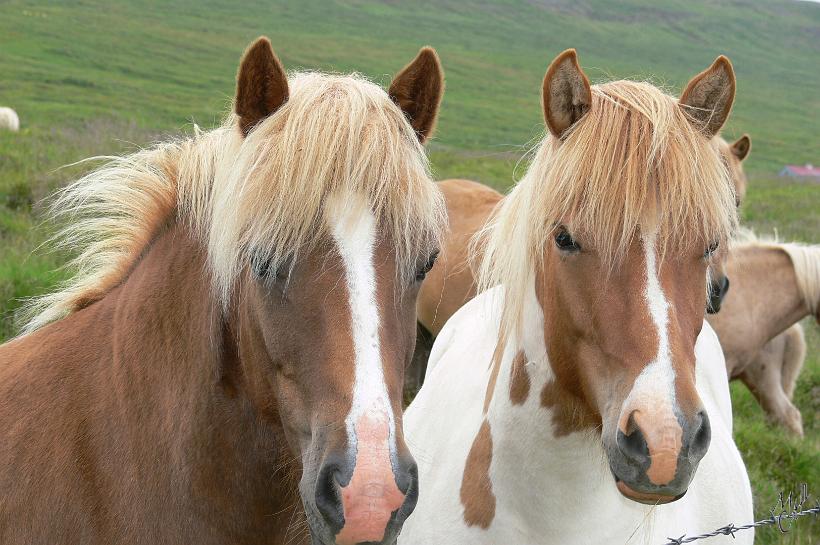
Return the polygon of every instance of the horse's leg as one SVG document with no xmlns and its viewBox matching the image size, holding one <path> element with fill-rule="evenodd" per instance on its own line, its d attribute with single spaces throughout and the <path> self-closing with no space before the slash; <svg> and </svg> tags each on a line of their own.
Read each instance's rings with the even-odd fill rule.
<svg viewBox="0 0 820 545">
<path fill-rule="evenodd" d="M 760 352 L 746 367 L 740 377 L 756 398 L 770 420 L 783 426 L 796 435 L 803 437 L 802 417 L 799 411 L 791 402 L 783 389 L 781 374 L 784 359 L 786 339 L 781 335 L 766 344 Z"/>
<path fill-rule="evenodd" d="M 792 400 L 797 379 L 802 369 L 807 351 L 807 347 L 802 326 L 798 322 L 781 334 L 786 340 L 781 375 L 782 385 L 787 397 Z"/>
</svg>

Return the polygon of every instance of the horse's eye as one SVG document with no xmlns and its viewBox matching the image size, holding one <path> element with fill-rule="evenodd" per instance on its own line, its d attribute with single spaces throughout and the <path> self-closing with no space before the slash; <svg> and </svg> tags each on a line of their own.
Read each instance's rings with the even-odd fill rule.
<svg viewBox="0 0 820 545">
<path fill-rule="evenodd" d="M 580 246 L 572 237 L 564 226 L 560 226 L 556 229 L 554 238 L 557 247 L 562 251 L 574 253 L 580 251 Z"/>
<path fill-rule="evenodd" d="M 429 257 L 425 264 L 419 268 L 416 272 L 416 281 L 423 281 L 428 273 L 432 269 L 439 254 L 439 251 L 434 251 Z"/>
<path fill-rule="evenodd" d="M 712 256 L 719 246 L 719 241 L 716 241 L 711 244 L 707 248 L 704 253 L 704 258 L 708 258 Z"/>
<path fill-rule="evenodd" d="M 255 275 L 261 279 L 268 280 L 274 280 L 278 282 L 282 282 L 287 280 L 291 268 L 289 262 L 281 263 L 279 267 L 275 268 L 271 259 L 254 259 L 252 262 L 252 268 Z"/>
</svg>

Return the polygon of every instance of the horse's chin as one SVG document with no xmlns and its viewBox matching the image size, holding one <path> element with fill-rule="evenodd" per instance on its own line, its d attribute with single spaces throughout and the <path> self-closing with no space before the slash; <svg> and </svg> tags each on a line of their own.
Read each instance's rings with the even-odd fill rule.
<svg viewBox="0 0 820 545">
<path fill-rule="evenodd" d="M 616 478 L 616 487 L 621 494 L 629 500 L 648 505 L 660 505 L 674 502 L 682 498 L 686 493 L 685 491 L 679 495 L 674 496 L 659 494 L 640 492 L 633 489 L 623 481 Z"/>
</svg>

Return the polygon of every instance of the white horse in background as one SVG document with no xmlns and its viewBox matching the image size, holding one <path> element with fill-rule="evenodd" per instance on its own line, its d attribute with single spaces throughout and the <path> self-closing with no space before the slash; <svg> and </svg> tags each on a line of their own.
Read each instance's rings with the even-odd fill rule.
<svg viewBox="0 0 820 545">
<path fill-rule="evenodd" d="M 19 118 L 16 112 L 12 109 L 8 107 L 0 107 L 0 130 L 4 129 L 14 132 L 19 131 Z"/>
</svg>

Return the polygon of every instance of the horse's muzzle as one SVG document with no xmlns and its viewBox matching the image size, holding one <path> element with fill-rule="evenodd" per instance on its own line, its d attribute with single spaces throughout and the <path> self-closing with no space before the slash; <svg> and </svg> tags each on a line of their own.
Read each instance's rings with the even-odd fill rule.
<svg viewBox="0 0 820 545">
<path fill-rule="evenodd" d="M 396 457 L 395 469 L 391 463 L 385 467 L 357 455 L 356 466 L 340 457 L 328 458 L 318 472 L 315 488 L 315 505 L 322 521 L 328 530 L 325 535 L 333 535 L 331 543 L 338 545 L 354 545 L 359 543 L 386 544 L 394 543 L 406 518 L 413 512 L 418 498 L 418 470 L 412 458 L 408 455 Z"/>
<path fill-rule="evenodd" d="M 729 289 L 730 282 L 728 276 L 723 276 L 710 283 L 709 296 L 709 301 L 706 309 L 708 314 L 715 314 L 719 312 L 723 301 Z"/>
</svg>

